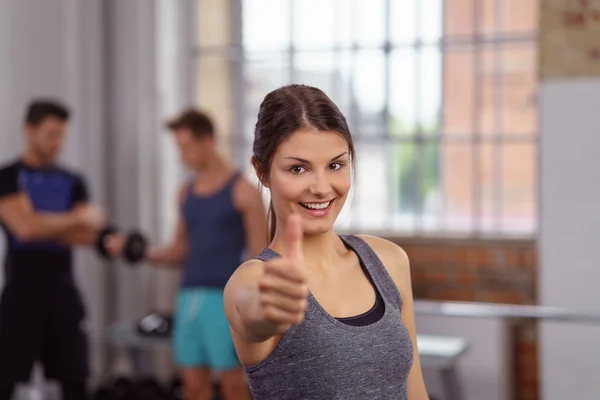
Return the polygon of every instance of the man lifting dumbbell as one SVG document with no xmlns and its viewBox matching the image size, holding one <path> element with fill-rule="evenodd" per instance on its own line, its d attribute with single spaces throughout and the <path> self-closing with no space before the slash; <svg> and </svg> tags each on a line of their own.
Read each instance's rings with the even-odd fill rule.
<svg viewBox="0 0 600 400">
<path fill-rule="evenodd" d="M 107 258 L 118 255 L 123 244 L 123 236 L 116 230 L 102 234 L 106 224 L 105 211 L 89 202 L 87 186 L 83 177 L 57 165 L 56 161 L 63 145 L 69 119 L 69 111 L 56 101 L 38 100 L 31 103 L 26 111 L 24 132 L 25 148 L 20 159 L 0 168 L 0 223 L 7 237 L 7 245 L 4 268 L 5 284 L 0 301 L 0 400 L 9 400 L 16 384 L 29 379 L 32 366 L 36 360 L 41 361 L 47 378 L 60 381 L 64 400 L 86 399 L 86 380 L 88 375 L 87 340 L 84 326 L 85 308 L 77 288 L 72 268 L 72 247 L 78 245 L 96 246 Z"/>
<path fill-rule="evenodd" d="M 218 373 L 223 398 L 229 400 L 250 398 L 244 374 L 234 349 L 223 305 L 223 290 L 228 280 L 242 259 L 257 256 L 266 245 L 266 212 L 257 187 L 244 177 L 238 169 L 218 154 L 213 124 L 204 113 L 191 109 L 169 123 L 168 127 L 173 133 L 185 166 L 192 170 L 196 176 L 181 187 L 177 203 L 179 212 L 176 232 L 172 244 L 161 248 L 157 247 L 146 250 L 143 241 L 137 240 L 139 246 L 131 246 L 146 252 L 145 260 L 155 264 L 170 265 L 183 268 L 183 275 L 178 297 L 174 321 L 173 340 L 175 361 L 181 372 L 184 385 L 185 398 L 191 400 L 210 399 L 213 388 L 211 373 Z"/>
</svg>

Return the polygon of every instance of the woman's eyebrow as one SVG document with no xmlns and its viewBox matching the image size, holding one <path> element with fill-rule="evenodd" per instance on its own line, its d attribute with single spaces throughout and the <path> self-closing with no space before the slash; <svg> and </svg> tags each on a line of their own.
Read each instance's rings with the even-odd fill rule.
<svg viewBox="0 0 600 400">
<path fill-rule="evenodd" d="M 290 159 L 298 161 L 304 163 L 310 163 L 310 161 L 299 157 L 289 156 L 290 157 L 285 157 L 285 159 Z M 348 153 L 346 152 L 344 152 L 332 158 L 330 161 L 334 161 L 340 158 L 346 154 Z"/>
</svg>

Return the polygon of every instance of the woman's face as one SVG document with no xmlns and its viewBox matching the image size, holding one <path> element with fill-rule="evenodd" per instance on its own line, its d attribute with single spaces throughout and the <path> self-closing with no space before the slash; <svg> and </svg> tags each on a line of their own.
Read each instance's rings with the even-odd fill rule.
<svg viewBox="0 0 600 400">
<path fill-rule="evenodd" d="M 304 234 L 315 234 L 327 232 L 332 229 L 335 221 L 343 207 L 351 187 L 351 168 L 348 142 L 336 132 L 325 132 L 310 128 L 297 131 L 279 146 L 273 157 L 267 184 L 270 190 L 274 210 L 278 221 L 286 221 L 290 214 L 297 213 L 302 217 Z"/>
</svg>

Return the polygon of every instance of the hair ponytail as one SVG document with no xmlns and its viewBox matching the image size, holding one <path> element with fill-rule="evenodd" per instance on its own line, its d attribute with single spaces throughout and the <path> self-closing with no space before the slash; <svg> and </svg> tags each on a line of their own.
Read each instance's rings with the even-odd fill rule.
<svg viewBox="0 0 600 400">
<path fill-rule="evenodd" d="M 269 205 L 268 214 L 268 243 L 271 243 L 275 236 L 277 221 L 273 206 L 272 200 L 271 200 Z"/>
</svg>

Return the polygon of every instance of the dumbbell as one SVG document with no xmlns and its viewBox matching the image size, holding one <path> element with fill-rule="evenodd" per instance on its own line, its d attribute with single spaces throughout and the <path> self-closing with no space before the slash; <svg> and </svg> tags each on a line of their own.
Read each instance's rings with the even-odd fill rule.
<svg viewBox="0 0 600 400">
<path fill-rule="evenodd" d="M 96 243 L 96 249 L 101 256 L 106 259 L 110 259 L 112 258 L 107 249 L 108 241 L 109 236 L 121 232 L 115 225 L 109 224 L 105 228 L 101 230 L 98 236 Z"/>
<path fill-rule="evenodd" d="M 128 236 L 126 240 L 123 252 L 123 256 L 126 261 L 132 265 L 134 265 L 145 258 L 145 256 L 148 245 L 147 239 L 144 235 L 137 231 L 132 231 Z"/>
</svg>

